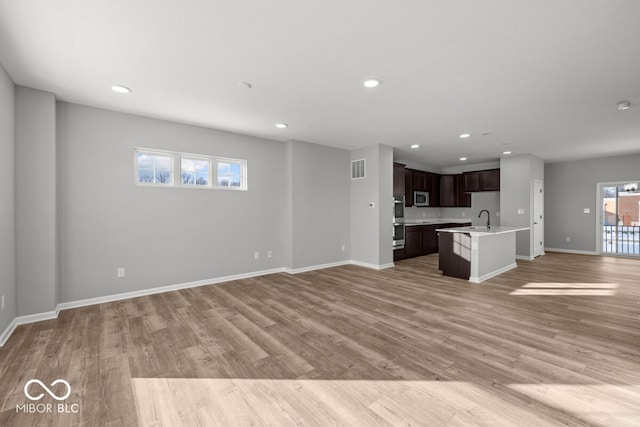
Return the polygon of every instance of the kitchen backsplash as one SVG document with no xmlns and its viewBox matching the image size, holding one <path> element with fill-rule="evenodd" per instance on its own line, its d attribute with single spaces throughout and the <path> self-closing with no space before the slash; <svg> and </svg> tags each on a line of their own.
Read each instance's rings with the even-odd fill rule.
<svg viewBox="0 0 640 427">
<path fill-rule="evenodd" d="M 405 208 L 405 218 L 408 220 L 431 219 L 436 219 L 441 217 L 441 208 L 413 207 Z"/>
<path fill-rule="evenodd" d="M 499 211 L 500 207 L 500 192 L 479 192 L 477 193 L 472 193 L 472 207 L 468 208 L 425 208 L 413 207 L 405 208 L 405 217 L 407 221 L 427 219 L 436 219 L 440 218 L 455 219 L 468 219 L 474 225 L 484 225 L 486 222 L 486 215 L 481 220 L 478 217 L 479 212 L 484 209 L 488 210 L 491 215 L 491 225 L 500 225 Z"/>
</svg>

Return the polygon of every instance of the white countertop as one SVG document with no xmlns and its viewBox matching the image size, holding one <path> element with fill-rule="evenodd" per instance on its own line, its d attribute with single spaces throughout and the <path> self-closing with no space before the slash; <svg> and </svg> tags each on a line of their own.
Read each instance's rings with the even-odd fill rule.
<svg viewBox="0 0 640 427">
<path fill-rule="evenodd" d="M 471 219 L 458 219 L 460 218 L 455 219 L 437 218 L 438 219 L 430 218 L 432 219 L 412 220 L 405 220 L 405 226 L 424 225 L 433 225 L 442 224 L 457 223 L 455 224 L 471 223 Z"/>
<path fill-rule="evenodd" d="M 492 226 L 488 228 L 484 226 L 472 226 L 470 227 L 462 227 L 452 228 L 436 229 L 436 231 L 443 232 L 466 233 L 472 236 L 478 236 L 498 234 L 506 233 L 510 233 L 520 231 L 529 230 L 529 227 L 500 226 Z"/>
</svg>

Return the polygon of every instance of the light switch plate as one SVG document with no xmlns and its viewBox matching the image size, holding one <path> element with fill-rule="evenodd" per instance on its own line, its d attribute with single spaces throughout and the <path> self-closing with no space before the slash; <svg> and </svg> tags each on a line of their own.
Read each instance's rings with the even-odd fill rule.
<svg viewBox="0 0 640 427">
<path fill-rule="evenodd" d="M 521 215 L 525 214 L 525 210 L 523 209 L 518 209 L 517 212 L 520 216 Z"/>
</svg>

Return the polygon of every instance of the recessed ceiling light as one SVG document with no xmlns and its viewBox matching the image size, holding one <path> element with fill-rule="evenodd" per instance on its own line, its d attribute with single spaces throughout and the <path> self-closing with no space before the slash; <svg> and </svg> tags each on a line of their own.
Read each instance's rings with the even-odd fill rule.
<svg viewBox="0 0 640 427">
<path fill-rule="evenodd" d="M 278 128 L 283 129 L 288 127 L 288 124 L 286 123 L 277 123 L 274 125 Z"/>
<path fill-rule="evenodd" d="M 511 151 L 504 151 L 503 153 L 504 155 L 508 155 L 512 153 Z"/>
<path fill-rule="evenodd" d="M 469 133 L 463 133 L 462 135 L 461 133 L 459 137 L 462 138 L 468 138 L 472 135 Z"/>
<path fill-rule="evenodd" d="M 468 159 L 466 157 L 462 157 L 458 160 L 462 161 L 466 161 Z"/>
<path fill-rule="evenodd" d="M 252 88 L 252 84 L 248 82 L 240 82 L 236 85 L 238 85 L 238 87 L 245 89 L 250 89 Z"/>
<path fill-rule="evenodd" d="M 378 86 L 379 86 L 380 82 L 378 79 L 372 78 L 365 80 L 364 83 L 363 83 L 365 87 L 370 88 L 374 88 Z"/>
<path fill-rule="evenodd" d="M 421 146 L 418 144 L 414 144 L 410 146 L 410 148 L 415 149 L 419 148 Z"/>
<path fill-rule="evenodd" d="M 112 85 L 111 89 L 116 92 L 118 93 L 127 94 L 133 91 L 129 88 L 125 86 L 121 85 Z"/>
<path fill-rule="evenodd" d="M 630 109 L 631 105 L 632 104 L 628 101 L 622 101 L 617 104 L 617 106 L 618 110 L 622 111 Z"/>
</svg>

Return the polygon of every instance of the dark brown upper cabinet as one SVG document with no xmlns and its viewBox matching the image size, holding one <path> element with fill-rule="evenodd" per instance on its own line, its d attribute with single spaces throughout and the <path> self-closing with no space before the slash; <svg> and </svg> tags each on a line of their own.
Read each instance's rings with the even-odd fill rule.
<svg viewBox="0 0 640 427">
<path fill-rule="evenodd" d="M 457 175 L 442 175 L 440 179 L 440 206 L 445 207 L 457 207 L 457 196 L 456 177 Z"/>
<path fill-rule="evenodd" d="M 464 184 L 465 192 L 495 191 L 500 191 L 500 169 L 493 169 L 491 170 L 476 171 L 470 172 L 466 172 L 463 174 L 464 178 Z"/>
<path fill-rule="evenodd" d="M 481 171 L 479 176 L 480 180 L 480 185 L 481 191 L 500 191 L 500 169 L 493 169 L 489 170 Z"/>
<path fill-rule="evenodd" d="M 405 186 L 406 206 L 413 206 L 413 195 L 414 191 L 425 191 L 429 193 L 429 203 L 430 207 L 439 207 L 440 183 L 440 175 L 438 174 L 422 171 L 410 169 L 405 169 Z"/>
<path fill-rule="evenodd" d="M 471 172 L 467 172 L 463 174 L 465 192 L 475 192 L 479 191 L 479 180 L 478 171 Z"/>
<path fill-rule="evenodd" d="M 397 163 L 393 163 L 393 192 L 394 196 L 402 196 L 409 197 L 405 193 L 405 165 Z"/>
<path fill-rule="evenodd" d="M 456 197 L 456 207 L 471 207 L 471 194 L 466 192 L 465 191 L 465 184 L 464 175 L 455 175 Z"/>
<path fill-rule="evenodd" d="M 459 175 L 442 175 L 440 178 L 440 207 L 471 207 L 471 196 L 469 193 L 465 193 L 465 184 L 464 175 L 457 174 Z"/>
<path fill-rule="evenodd" d="M 413 191 L 427 191 L 427 179 L 428 175 L 427 172 L 412 170 Z"/>
</svg>

